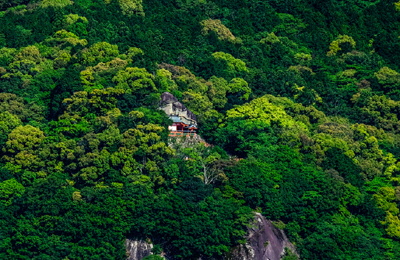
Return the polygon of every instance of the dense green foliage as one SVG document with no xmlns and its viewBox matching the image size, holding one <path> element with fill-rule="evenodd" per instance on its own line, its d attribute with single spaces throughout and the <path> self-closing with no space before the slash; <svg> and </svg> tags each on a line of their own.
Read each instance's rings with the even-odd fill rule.
<svg viewBox="0 0 400 260">
<path fill-rule="evenodd" d="M 400 3 L 392 0 L 263 1 L 249 0 L 98 0 L 0 0 L 0 259 L 125 259 L 124 238 L 148 240 L 175 259 L 218 259 L 242 242 L 253 211 L 262 212 L 267 218 L 284 223 L 285 229 L 303 259 L 400 259 L 400 63 Z M 211 146 L 170 144 L 167 127 L 171 122 L 158 108 L 161 92 L 170 91 L 198 116 L 200 133 Z"/>
</svg>

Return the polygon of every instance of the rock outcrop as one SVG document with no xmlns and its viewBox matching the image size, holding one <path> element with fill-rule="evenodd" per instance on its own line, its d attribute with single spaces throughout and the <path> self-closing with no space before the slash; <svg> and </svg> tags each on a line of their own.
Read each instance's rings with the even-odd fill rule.
<svg viewBox="0 0 400 260">
<path fill-rule="evenodd" d="M 233 260 L 280 260 L 285 254 L 285 250 L 286 248 L 297 255 L 294 245 L 289 241 L 283 230 L 276 227 L 267 219 L 259 213 L 256 213 L 254 224 L 248 229 L 247 243 L 234 248 L 226 259 Z"/>
<path fill-rule="evenodd" d="M 161 96 L 160 109 L 164 111 L 168 116 L 177 116 L 184 120 L 186 124 L 195 125 L 197 126 L 197 119 L 195 114 L 190 111 L 187 107 L 180 102 L 179 102 L 177 98 L 170 93 L 168 92 L 164 92 Z"/>
<path fill-rule="evenodd" d="M 140 240 L 134 240 L 126 239 L 125 242 L 125 246 L 127 255 L 127 259 L 125 260 L 140 260 L 149 255 L 152 254 L 151 251 L 153 247 L 153 245 L 144 241 Z"/>
<path fill-rule="evenodd" d="M 227 260 L 280 260 L 285 255 L 286 249 L 290 250 L 293 254 L 297 255 L 294 245 L 289 241 L 283 230 L 276 227 L 268 220 L 260 214 L 256 213 L 254 222 L 248 230 L 247 243 L 236 247 L 230 253 L 223 258 Z M 127 260 L 140 260 L 152 254 L 153 245 L 144 241 L 127 239 L 125 242 L 127 253 Z M 174 258 L 164 255 L 162 256 L 166 259 Z"/>
</svg>

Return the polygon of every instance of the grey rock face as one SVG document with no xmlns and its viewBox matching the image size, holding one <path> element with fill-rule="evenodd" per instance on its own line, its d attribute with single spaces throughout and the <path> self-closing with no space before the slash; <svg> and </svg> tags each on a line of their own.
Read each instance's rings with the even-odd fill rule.
<svg viewBox="0 0 400 260">
<path fill-rule="evenodd" d="M 179 102 L 177 98 L 170 93 L 168 92 L 164 92 L 161 96 L 160 109 L 164 111 L 168 116 L 175 115 L 180 116 L 188 120 L 188 123 L 197 125 L 197 119 L 195 114 L 194 114 L 180 102 Z"/>
<path fill-rule="evenodd" d="M 287 248 L 293 252 L 296 252 L 294 245 L 290 243 L 283 230 L 281 230 L 272 225 L 272 223 L 259 213 L 256 213 L 255 218 L 253 225 L 249 228 L 248 233 L 247 242 L 245 245 L 241 245 L 234 249 L 231 253 L 226 259 L 233 260 L 280 260 L 284 256 L 285 252 L 285 248 Z"/>
<path fill-rule="evenodd" d="M 125 244 L 125 246 L 127 254 L 127 259 L 125 260 L 140 260 L 149 255 L 152 254 L 151 251 L 153 247 L 153 245 L 141 240 L 134 240 L 126 239 Z"/>
</svg>

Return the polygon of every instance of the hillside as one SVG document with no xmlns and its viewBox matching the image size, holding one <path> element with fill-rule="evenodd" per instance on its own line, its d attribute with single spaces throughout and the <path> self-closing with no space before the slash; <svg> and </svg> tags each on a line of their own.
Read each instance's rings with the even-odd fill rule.
<svg viewBox="0 0 400 260">
<path fill-rule="evenodd" d="M 400 259 L 400 2 L 389 0 L 270 0 L 266 1 L 248 0 L 0 0 L 0 259 L 126 259 L 124 244 L 126 238 L 152 242 L 155 255 L 163 251 L 172 259 L 224 259 L 235 246 L 243 243 L 248 226 L 257 211 L 284 229 L 302 259 Z M 169 92 L 195 115 L 199 135 L 210 145 L 178 146 L 169 135 L 170 118 L 159 108 L 163 92 Z M 289 254 L 285 260 L 297 258 Z"/>
</svg>

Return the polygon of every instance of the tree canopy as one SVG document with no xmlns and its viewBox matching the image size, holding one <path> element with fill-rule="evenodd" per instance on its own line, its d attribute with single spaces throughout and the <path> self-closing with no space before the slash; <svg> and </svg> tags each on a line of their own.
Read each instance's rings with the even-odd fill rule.
<svg viewBox="0 0 400 260">
<path fill-rule="evenodd" d="M 146 241 L 154 245 L 152 260 L 162 252 L 172 259 L 228 259 L 233 248 L 245 242 L 246 231 L 255 211 L 280 224 L 303 259 L 400 259 L 400 20 L 400 2 L 394 0 L 380 1 L 351 0 L 305 1 L 143 0 L 0 0 L 0 227 L 0 259 L 125 259 L 125 238 Z M 162 92 L 170 92 L 197 117 L 199 141 L 169 137 L 168 127 L 173 123 L 159 107 Z M 297 259 L 296 255 L 289 252 L 285 259 Z"/>
</svg>

